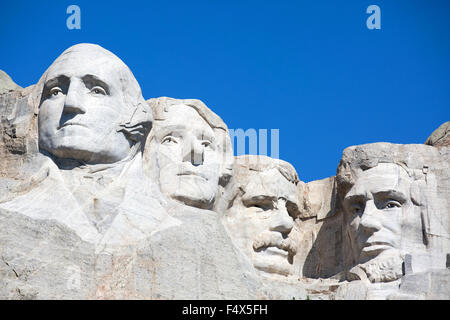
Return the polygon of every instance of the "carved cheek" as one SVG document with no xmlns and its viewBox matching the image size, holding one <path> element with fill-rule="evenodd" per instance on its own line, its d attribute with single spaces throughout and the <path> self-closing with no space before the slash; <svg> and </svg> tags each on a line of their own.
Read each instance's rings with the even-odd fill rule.
<svg viewBox="0 0 450 320">
<path fill-rule="evenodd" d="M 61 116 L 64 103 L 62 98 L 61 101 L 50 101 L 48 100 L 44 101 L 40 107 L 39 114 L 39 123 L 40 129 L 51 129 L 49 128 L 56 129 L 58 127 Z"/>
<path fill-rule="evenodd" d="M 206 149 L 205 148 L 204 157 L 204 162 L 208 164 L 214 164 L 219 163 L 219 155 L 214 150 Z"/>
<path fill-rule="evenodd" d="M 382 218 L 382 222 L 383 228 L 387 229 L 390 232 L 395 235 L 401 235 L 402 214 L 405 209 L 404 207 L 400 208 L 397 208 L 383 213 Z"/>
<path fill-rule="evenodd" d="M 263 211 L 257 212 L 257 214 L 256 216 L 259 221 L 261 221 L 261 223 L 268 224 L 270 223 L 270 219 L 271 219 L 274 213 L 270 210 L 265 210 L 267 211 Z"/>
<path fill-rule="evenodd" d="M 111 122 L 119 124 L 119 123 L 123 122 L 123 120 L 129 121 L 130 116 L 128 115 L 124 115 L 124 112 L 120 110 L 122 109 L 123 111 L 124 106 L 116 101 L 115 101 L 109 97 L 102 97 L 101 100 L 99 105 L 106 109 L 105 112 L 111 120 Z M 98 116 L 102 116 L 101 112 Z"/>
<path fill-rule="evenodd" d="M 157 154 L 160 160 L 161 164 L 177 163 L 181 163 L 181 151 L 179 146 L 177 145 L 170 145 L 160 144 L 158 150 L 157 149 Z"/>
</svg>

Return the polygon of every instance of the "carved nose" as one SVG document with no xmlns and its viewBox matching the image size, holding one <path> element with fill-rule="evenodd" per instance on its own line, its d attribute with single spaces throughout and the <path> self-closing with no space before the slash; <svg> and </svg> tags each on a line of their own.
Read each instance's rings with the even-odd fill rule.
<svg viewBox="0 0 450 320">
<path fill-rule="evenodd" d="M 379 231 L 382 227 L 380 222 L 378 218 L 378 210 L 375 205 L 373 200 L 368 200 L 370 201 L 367 201 L 361 218 L 360 225 L 363 229 L 369 233 L 373 233 Z"/>
<path fill-rule="evenodd" d="M 67 94 L 65 98 L 63 112 L 67 114 L 71 114 L 78 113 L 82 114 L 86 113 L 86 109 L 83 106 L 83 102 L 81 96 L 80 86 L 77 82 L 73 81 L 69 86 Z"/>
<path fill-rule="evenodd" d="M 292 230 L 293 226 L 293 220 L 291 216 L 289 214 L 286 207 L 286 201 L 284 200 L 280 200 L 279 202 L 278 200 L 278 204 L 274 209 L 274 214 L 271 220 L 270 230 L 279 232 L 284 233 L 288 233 Z"/>
<path fill-rule="evenodd" d="M 194 139 L 187 146 L 184 151 L 183 161 L 185 162 L 189 162 L 193 165 L 195 166 L 202 165 L 204 161 L 204 149 L 200 142 L 199 142 Z"/>
</svg>

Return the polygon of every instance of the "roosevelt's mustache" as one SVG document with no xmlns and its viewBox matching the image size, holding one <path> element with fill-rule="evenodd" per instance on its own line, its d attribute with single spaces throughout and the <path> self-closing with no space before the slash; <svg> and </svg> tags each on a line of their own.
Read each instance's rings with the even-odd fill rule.
<svg viewBox="0 0 450 320">
<path fill-rule="evenodd" d="M 262 233 L 257 236 L 253 243 L 253 249 L 256 251 L 262 248 L 271 247 L 276 247 L 283 250 L 287 251 L 291 255 L 295 255 L 297 249 L 295 244 L 293 240 L 289 238 L 284 239 L 281 233 L 277 232 L 266 231 Z"/>
</svg>

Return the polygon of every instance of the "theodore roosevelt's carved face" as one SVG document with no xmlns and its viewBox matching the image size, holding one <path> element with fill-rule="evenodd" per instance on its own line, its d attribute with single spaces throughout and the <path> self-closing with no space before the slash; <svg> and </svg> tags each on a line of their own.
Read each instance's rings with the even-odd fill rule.
<svg viewBox="0 0 450 320">
<path fill-rule="evenodd" d="M 292 274 L 292 261 L 296 251 L 296 245 L 289 236 L 293 227 L 293 222 L 297 211 L 297 190 L 296 185 L 284 177 L 276 167 L 266 171 L 258 172 L 249 171 L 247 176 L 241 184 L 243 193 L 235 199 L 225 218 L 225 223 L 232 236 L 240 247 L 251 259 L 255 268 L 264 272 L 285 275 Z"/>
<path fill-rule="evenodd" d="M 130 153 L 130 143 L 124 133 L 119 131 L 119 126 L 130 107 L 125 105 L 122 88 L 128 77 L 133 76 L 123 72 L 124 64 L 116 57 L 99 46 L 79 45 L 62 54 L 52 65 L 47 72 L 38 115 L 39 131 L 39 145 L 41 149 L 45 150 L 59 158 L 70 158 L 89 163 L 112 163 L 123 159 Z"/>
<path fill-rule="evenodd" d="M 213 204 L 218 191 L 219 179 L 221 172 L 221 154 L 218 149 L 215 133 L 211 127 L 199 114 L 194 108 L 183 104 L 175 104 L 166 107 L 165 120 L 155 121 L 152 131 L 153 138 L 150 143 L 150 158 L 156 160 L 159 173 L 159 180 L 161 191 L 167 196 L 180 201 L 188 205 L 205 209 L 210 209 Z"/>
</svg>

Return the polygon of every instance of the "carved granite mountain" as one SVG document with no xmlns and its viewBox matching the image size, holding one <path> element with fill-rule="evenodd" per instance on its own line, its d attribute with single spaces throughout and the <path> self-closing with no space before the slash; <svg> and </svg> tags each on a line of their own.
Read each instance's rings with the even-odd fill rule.
<svg viewBox="0 0 450 320">
<path fill-rule="evenodd" d="M 195 99 L 152 98 L 146 101 L 131 71 L 114 53 L 92 44 L 79 44 L 65 50 L 51 65 L 34 87 L 19 88 L 4 72 L 0 76 L 0 299 L 294 299 L 449 299 L 450 285 L 449 255 L 450 251 L 450 153 L 447 122 L 432 134 L 425 145 L 377 143 L 348 147 L 344 151 L 335 176 L 305 183 L 294 167 L 282 160 L 252 155 L 234 157 L 227 125 L 205 103 Z"/>
</svg>

